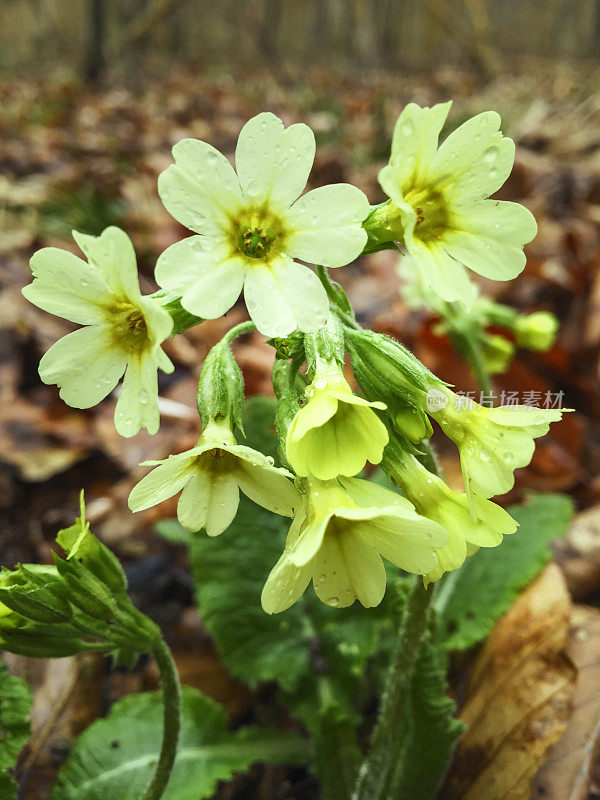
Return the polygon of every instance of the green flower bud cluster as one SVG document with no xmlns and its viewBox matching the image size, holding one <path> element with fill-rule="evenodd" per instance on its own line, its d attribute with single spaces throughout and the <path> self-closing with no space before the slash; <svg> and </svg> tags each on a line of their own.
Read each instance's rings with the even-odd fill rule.
<svg viewBox="0 0 600 800">
<path fill-rule="evenodd" d="M 134 607 L 126 594 L 127 582 L 121 566 L 114 554 L 93 535 L 85 518 L 83 492 L 80 499 L 80 516 L 72 526 L 59 532 L 56 540 L 66 553 L 66 559 L 54 554 L 54 565 L 21 564 L 14 570 L 3 568 L 0 574 L 0 648 L 22 655 L 41 658 L 66 656 L 87 650 L 107 651 L 116 663 L 131 667 L 142 653 L 151 651 L 160 634 L 158 627 Z"/>
</svg>

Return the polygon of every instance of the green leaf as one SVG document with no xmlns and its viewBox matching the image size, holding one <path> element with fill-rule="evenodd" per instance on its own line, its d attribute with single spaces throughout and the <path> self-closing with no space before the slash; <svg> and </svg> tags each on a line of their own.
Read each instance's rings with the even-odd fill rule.
<svg viewBox="0 0 600 800">
<path fill-rule="evenodd" d="M 164 519 L 157 522 L 154 527 L 155 532 L 165 540 L 173 544 L 191 545 L 194 540 L 195 534 L 184 528 L 177 519 Z"/>
<path fill-rule="evenodd" d="M 507 511 L 518 521 L 519 527 L 516 533 L 506 537 L 497 548 L 482 548 L 457 571 L 446 576 L 438 588 L 436 607 L 441 617 L 441 633 L 448 649 L 466 649 L 486 637 L 497 619 L 509 608 L 520 591 L 537 575 L 553 555 L 549 545 L 551 540 L 564 534 L 573 512 L 572 502 L 567 496 L 558 494 L 533 494 L 524 504 L 509 507 Z"/>
<path fill-rule="evenodd" d="M 278 444 L 275 425 L 275 415 L 277 402 L 274 398 L 263 396 L 254 396 L 246 401 L 243 414 L 243 420 L 245 436 L 239 432 L 236 437 L 240 443 L 253 448 L 274 459 L 278 463 Z"/>
<path fill-rule="evenodd" d="M 8 800 L 16 796 L 16 783 L 8 771 L 15 767 L 19 754 L 29 738 L 30 734 L 30 710 L 32 702 L 32 696 L 31 691 L 25 681 L 9 674 L 6 664 L 0 660 L 0 798 Z"/>
<path fill-rule="evenodd" d="M 464 724 L 453 716 L 455 704 L 446 694 L 447 655 L 443 646 L 430 632 L 425 640 L 415 668 L 411 691 L 406 712 L 409 722 L 398 767 L 395 776 L 393 798 L 418 798 L 422 800 L 433 800 L 451 760 L 458 739 L 465 729 Z"/>
<path fill-rule="evenodd" d="M 115 704 L 107 718 L 94 722 L 80 737 L 59 772 L 51 800 L 138 800 L 150 779 L 158 754 L 162 733 L 162 697 L 160 693 L 145 693 L 126 697 Z M 212 796 L 219 781 L 229 779 L 235 771 L 246 770 L 256 760 L 271 763 L 306 763 L 308 752 L 306 741 L 298 736 L 277 730 L 250 727 L 230 732 L 226 714 L 220 706 L 194 689 L 183 688 L 183 723 L 176 762 L 163 800 L 201 800 Z"/>
<path fill-rule="evenodd" d="M 276 680 L 284 689 L 293 690 L 302 676 L 310 671 L 310 633 L 298 604 L 280 614 L 270 616 L 263 611 L 260 600 L 261 591 L 270 570 L 282 554 L 285 535 L 290 520 L 261 509 L 245 497 L 241 497 L 238 513 L 234 522 L 221 536 L 213 538 L 198 534 L 191 548 L 191 561 L 197 589 L 197 600 L 204 624 L 213 637 L 222 659 L 232 674 L 252 685 L 265 680 Z"/>
</svg>

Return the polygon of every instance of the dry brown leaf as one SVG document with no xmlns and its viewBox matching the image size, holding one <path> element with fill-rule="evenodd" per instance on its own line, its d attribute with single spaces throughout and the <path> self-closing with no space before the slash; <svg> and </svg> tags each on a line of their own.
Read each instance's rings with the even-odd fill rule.
<svg viewBox="0 0 600 800">
<path fill-rule="evenodd" d="M 565 575 L 569 590 L 574 599 L 582 599 L 591 595 L 600 590 L 600 506 L 597 505 L 578 514 L 573 520 L 565 537 L 556 541 L 553 546 L 559 563 Z"/>
<path fill-rule="evenodd" d="M 600 609 L 576 605 L 573 610 L 567 653 L 578 670 L 573 712 L 564 735 L 553 747 L 546 762 L 535 778 L 530 800 L 542 797 L 546 800 L 587 800 L 590 795 L 590 785 L 600 739 Z"/>
<path fill-rule="evenodd" d="M 532 779 L 549 749 L 564 733 L 570 713 L 575 686 L 576 672 L 566 653 L 571 604 L 562 573 L 556 565 L 550 565 L 520 597 L 506 615 L 498 622 L 475 663 L 461 717 L 468 727 L 460 742 L 456 757 L 441 797 L 447 800 L 529 800 Z"/>
</svg>

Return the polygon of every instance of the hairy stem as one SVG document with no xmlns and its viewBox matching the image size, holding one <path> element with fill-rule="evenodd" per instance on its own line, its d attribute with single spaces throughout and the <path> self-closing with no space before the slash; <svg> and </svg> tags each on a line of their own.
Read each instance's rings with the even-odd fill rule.
<svg viewBox="0 0 600 800">
<path fill-rule="evenodd" d="M 158 637 L 152 652 L 159 671 L 163 695 L 164 713 L 163 739 L 159 759 L 153 776 L 148 786 L 142 796 L 140 800 L 160 800 L 167 786 L 176 757 L 181 721 L 181 687 L 176 667 L 169 649 L 162 639 Z"/>
<path fill-rule="evenodd" d="M 393 782 L 396 772 L 398 757 L 402 751 L 406 725 L 406 703 L 410 692 L 416 664 L 427 627 L 428 617 L 434 586 L 424 587 L 421 579 L 417 577 L 400 626 L 394 652 L 392 656 L 378 720 L 371 739 L 370 750 L 360 769 L 352 800 L 389 800 L 393 795 Z"/>
<path fill-rule="evenodd" d="M 227 344 L 229 344 L 237 337 L 256 330 L 256 325 L 251 321 L 247 321 L 237 325 L 232 328 L 223 336 L 221 341 Z"/>
</svg>

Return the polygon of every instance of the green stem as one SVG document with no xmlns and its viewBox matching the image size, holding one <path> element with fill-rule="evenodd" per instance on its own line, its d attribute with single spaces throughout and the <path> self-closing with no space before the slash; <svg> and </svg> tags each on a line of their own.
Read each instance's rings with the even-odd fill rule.
<svg viewBox="0 0 600 800">
<path fill-rule="evenodd" d="M 223 336 L 221 341 L 227 344 L 229 344 L 236 338 L 249 332 L 256 330 L 256 325 L 251 321 L 246 321 L 235 326 L 231 329 Z"/>
<path fill-rule="evenodd" d="M 159 671 L 163 697 L 164 711 L 163 736 L 160 756 L 153 776 L 148 786 L 142 796 L 140 800 L 160 800 L 167 786 L 176 757 L 181 721 L 181 687 L 176 667 L 169 649 L 162 639 L 158 637 L 152 652 Z"/>
<path fill-rule="evenodd" d="M 480 343 L 469 339 L 463 341 L 465 356 L 476 378 L 482 396 L 482 405 L 493 406 L 493 387 L 490 376 L 486 368 L 483 358 Z"/>
<path fill-rule="evenodd" d="M 360 769 L 352 800 L 389 800 L 393 795 L 393 783 L 397 770 L 397 758 L 401 751 L 406 730 L 406 704 L 410 693 L 415 667 L 426 631 L 430 605 L 433 595 L 433 586 L 425 587 L 418 576 L 409 598 L 392 657 L 378 720 L 371 739 L 370 750 Z"/>
</svg>

